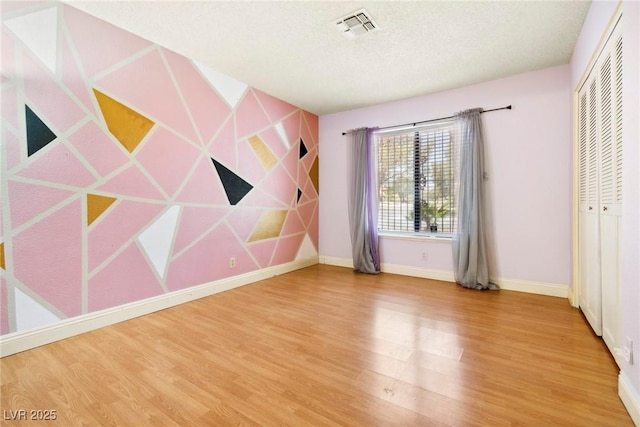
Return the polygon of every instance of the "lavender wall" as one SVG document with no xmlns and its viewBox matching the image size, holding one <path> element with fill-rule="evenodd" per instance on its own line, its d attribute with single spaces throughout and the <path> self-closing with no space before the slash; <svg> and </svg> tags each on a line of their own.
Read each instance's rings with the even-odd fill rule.
<svg viewBox="0 0 640 427">
<path fill-rule="evenodd" d="M 621 326 L 623 345 L 627 336 L 634 341 L 636 349 L 636 362 L 634 366 L 623 362 L 622 371 L 635 387 L 637 399 L 640 388 L 640 369 L 637 353 L 640 342 L 640 184 L 640 121 L 640 107 L 639 102 L 640 84 L 640 3 L 633 1 L 622 2 L 623 23 L 623 70 L 624 98 L 623 115 L 624 119 L 623 138 L 623 198 L 621 256 Z M 618 6 L 618 2 L 593 2 L 590 8 L 574 51 L 571 63 L 572 73 L 571 88 L 577 88 L 583 73 L 598 45 Z"/>
<path fill-rule="evenodd" d="M 635 342 L 636 356 L 635 366 L 625 365 L 621 369 L 632 380 L 636 394 L 636 403 L 640 403 L 640 366 L 638 354 L 640 347 L 640 119 L 640 3 L 633 1 L 623 2 L 624 16 L 624 65 L 625 103 L 623 113 L 628 126 L 623 130 L 624 173 L 623 178 L 624 194 L 622 227 L 623 231 L 622 244 L 621 306 L 622 314 L 622 337 L 629 337 Z"/>
<path fill-rule="evenodd" d="M 594 52 L 611 18 L 617 7 L 618 1 L 594 1 L 591 5 L 588 13 L 585 19 L 581 32 L 574 48 L 570 64 L 571 68 L 571 78 L 572 88 L 575 88 L 589 63 Z"/>
<path fill-rule="evenodd" d="M 347 172 L 346 155 L 347 137 L 340 135 L 344 130 L 365 126 L 385 126 L 449 115 L 457 111 L 474 107 L 493 108 L 513 104 L 513 110 L 494 112 L 482 115 L 486 140 L 486 158 L 489 172 L 488 187 L 491 199 L 493 238 L 491 242 L 493 276 L 509 280 L 566 285 L 571 284 L 571 217 L 572 213 L 571 134 L 571 110 L 570 67 L 565 65 L 430 95 L 320 117 L 320 148 L 324 160 L 320 171 L 322 191 L 320 207 L 320 257 L 350 258 L 350 245 L 348 229 L 346 183 Z M 452 273 L 451 242 L 406 240 L 381 238 L 382 262 L 413 268 Z M 422 251 L 427 253 L 426 261 L 422 259 Z"/>
</svg>

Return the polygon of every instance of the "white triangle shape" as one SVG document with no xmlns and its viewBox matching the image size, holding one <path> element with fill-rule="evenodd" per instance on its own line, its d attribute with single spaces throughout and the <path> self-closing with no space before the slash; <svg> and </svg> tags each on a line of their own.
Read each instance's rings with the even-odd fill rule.
<svg viewBox="0 0 640 427">
<path fill-rule="evenodd" d="M 28 295 L 16 288 L 14 290 L 14 297 L 16 313 L 16 327 L 17 331 L 27 330 L 37 328 L 60 321 L 60 319 Z"/>
<path fill-rule="evenodd" d="M 313 243 L 308 234 L 306 234 L 295 258 L 296 261 L 301 260 L 310 259 L 308 258 L 316 257 L 318 254 Z"/>
<path fill-rule="evenodd" d="M 58 14 L 57 7 L 52 7 L 4 21 L 4 23 L 34 54 L 54 75 L 56 74 L 57 54 Z"/>
<path fill-rule="evenodd" d="M 233 110 L 234 109 L 248 88 L 248 85 L 232 78 L 226 75 L 213 70 L 203 64 L 193 60 L 195 66 L 199 69 L 202 74 L 209 82 L 220 94 L 230 106 Z"/>
<path fill-rule="evenodd" d="M 175 232 L 180 211 L 180 206 L 172 206 L 156 221 L 152 224 L 142 233 L 138 236 L 138 240 L 149 258 L 154 268 L 160 277 L 164 277 L 166 267 Z"/>
<path fill-rule="evenodd" d="M 290 143 L 287 136 L 283 125 L 282 122 L 278 122 L 274 127 L 281 140 L 282 140 L 285 146 L 289 149 L 290 147 Z"/>
</svg>

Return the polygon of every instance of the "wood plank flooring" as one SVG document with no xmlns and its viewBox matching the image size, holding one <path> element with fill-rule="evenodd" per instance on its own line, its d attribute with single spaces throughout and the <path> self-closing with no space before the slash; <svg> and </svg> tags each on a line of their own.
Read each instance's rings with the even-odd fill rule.
<svg viewBox="0 0 640 427">
<path fill-rule="evenodd" d="M 228 425 L 291 426 L 633 426 L 632 422 L 617 395 L 617 366 L 599 338 L 593 335 L 580 312 L 563 299 L 507 291 L 491 292 L 470 291 L 449 283 L 385 274 L 374 276 L 355 274 L 349 269 L 317 265 L 1 359 L 1 425 L 224 426 Z M 22 410 L 56 410 L 56 421 L 13 421 L 6 418 Z"/>
</svg>

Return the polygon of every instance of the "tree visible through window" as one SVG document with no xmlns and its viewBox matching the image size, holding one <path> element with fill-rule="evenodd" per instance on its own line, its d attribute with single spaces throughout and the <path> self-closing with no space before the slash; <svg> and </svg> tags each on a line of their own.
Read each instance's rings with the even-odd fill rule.
<svg viewBox="0 0 640 427">
<path fill-rule="evenodd" d="M 454 177 L 455 163 L 455 123 L 451 120 L 417 128 L 386 131 L 379 131 L 376 135 L 378 160 L 379 198 L 379 229 L 383 231 L 421 233 L 439 233 L 450 234 L 456 231 L 455 198 L 456 189 Z"/>
</svg>

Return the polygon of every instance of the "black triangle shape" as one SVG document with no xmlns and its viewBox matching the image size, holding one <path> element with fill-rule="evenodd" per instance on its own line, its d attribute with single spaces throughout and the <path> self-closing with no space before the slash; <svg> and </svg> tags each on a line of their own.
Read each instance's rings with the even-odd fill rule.
<svg viewBox="0 0 640 427">
<path fill-rule="evenodd" d="M 39 117 L 25 104 L 25 115 L 28 155 L 29 157 L 44 147 L 57 138 L 57 137 Z"/>
<path fill-rule="evenodd" d="M 236 205 L 247 193 L 253 189 L 253 186 L 211 157 L 214 166 L 219 176 L 228 199 L 231 205 Z"/>
<path fill-rule="evenodd" d="M 298 204 L 303 193 L 302 192 L 298 187 L 297 194 L 297 202 Z"/>
<path fill-rule="evenodd" d="M 302 138 L 300 138 L 300 146 L 299 155 L 299 159 L 303 158 L 308 152 L 307 147 L 306 147 Z"/>
</svg>

